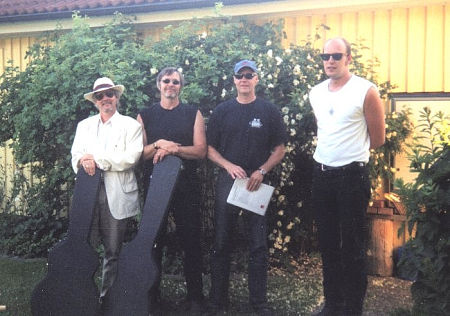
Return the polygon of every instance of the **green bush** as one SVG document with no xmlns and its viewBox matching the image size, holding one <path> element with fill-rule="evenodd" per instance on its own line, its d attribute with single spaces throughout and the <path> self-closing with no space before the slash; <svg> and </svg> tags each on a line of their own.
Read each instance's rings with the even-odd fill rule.
<svg viewBox="0 0 450 316">
<path fill-rule="evenodd" d="M 415 182 L 406 184 L 400 179 L 395 185 L 399 187 L 398 192 L 407 209 L 408 227 L 410 234 L 415 228 L 415 237 L 408 242 L 403 253 L 407 254 L 401 258 L 400 264 L 408 273 L 417 275 L 411 289 L 414 304 L 413 311 L 424 315 L 450 315 L 450 309 L 450 155 L 450 131 L 449 120 L 441 113 L 433 115 L 429 108 L 424 108 L 421 114 L 420 124 L 417 128 L 418 135 L 409 156 L 411 169 L 418 174 Z"/>
<path fill-rule="evenodd" d="M 259 68 L 260 81 L 256 94 L 263 96 L 279 106 L 289 134 L 286 157 L 271 176 L 276 188 L 271 209 L 268 213 L 272 257 L 282 264 L 290 251 L 295 255 L 316 248 L 310 194 L 313 152 L 315 144 L 315 122 L 308 96 L 310 88 L 325 78 L 314 42 L 319 37 L 305 39 L 303 44 L 284 48 L 281 43 L 284 36 L 282 23 L 257 25 L 244 20 L 235 22 L 225 17 L 220 17 L 185 22 L 176 27 L 168 26 L 161 40 L 141 39 L 128 20 L 120 15 L 103 28 L 89 28 L 88 21 L 75 14 L 73 30 L 66 32 L 54 32 L 31 48 L 28 55 L 32 61 L 22 73 L 16 67 L 8 67 L 0 80 L 0 141 L 13 140 L 12 146 L 18 165 L 31 164 L 36 180 L 25 189 L 23 181 L 17 181 L 12 201 L 23 196 L 21 214 L 26 216 L 13 232 L 2 229 L 0 233 L 0 250 L 19 255 L 39 256 L 45 253 L 49 246 L 61 238 L 67 224 L 67 211 L 73 186 L 74 174 L 70 167 L 70 150 L 77 122 L 96 112 L 92 104 L 83 100 L 83 93 L 90 91 L 93 81 L 100 76 L 107 76 L 126 87 L 119 111 L 133 117 L 147 103 L 159 100 L 155 82 L 156 75 L 165 66 L 175 66 L 181 69 L 187 81 L 181 96 L 182 100 L 199 106 L 207 121 L 212 110 L 218 103 L 235 96 L 232 74 L 234 63 L 245 58 L 255 60 Z M 202 210 L 205 236 L 210 237 L 212 232 L 213 186 L 215 172 L 211 162 L 204 161 L 199 171 L 203 179 Z M 353 49 L 354 62 L 352 71 L 377 83 L 375 72 L 377 61 L 364 65 L 361 61 L 364 45 L 356 44 Z M 373 171 L 377 180 L 380 169 L 391 162 L 382 159 Z M 18 241 L 22 246 L 15 249 L 12 245 L 16 234 L 25 236 Z M 389 83 L 380 83 L 380 92 L 384 96 L 390 87 Z M 31 233 L 41 237 L 36 240 L 30 240 Z M 400 142 L 399 138 L 392 137 L 391 142 Z M 205 250 L 209 247 L 209 238 L 206 238 Z M 12 202 L 8 211 L 15 211 Z M 6 247 L 4 239 L 11 243 Z"/>
</svg>

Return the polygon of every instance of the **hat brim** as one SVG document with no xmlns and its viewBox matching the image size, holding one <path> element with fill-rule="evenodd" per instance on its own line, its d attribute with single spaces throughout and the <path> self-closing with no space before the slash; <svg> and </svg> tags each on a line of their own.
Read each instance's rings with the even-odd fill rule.
<svg viewBox="0 0 450 316">
<path fill-rule="evenodd" d="M 113 89 L 119 92 L 119 97 L 122 95 L 125 89 L 126 88 L 122 85 L 113 85 L 115 86 L 101 88 L 91 92 L 84 94 L 84 98 L 89 101 L 95 104 L 96 102 L 96 101 L 93 97 L 94 94 L 98 92 L 108 90 Z"/>
</svg>

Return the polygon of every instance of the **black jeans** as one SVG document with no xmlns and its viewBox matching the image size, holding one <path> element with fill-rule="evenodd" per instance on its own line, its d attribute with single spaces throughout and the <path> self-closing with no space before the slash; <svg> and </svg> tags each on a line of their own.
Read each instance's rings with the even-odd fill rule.
<svg viewBox="0 0 450 316">
<path fill-rule="evenodd" d="M 210 299 L 212 304 L 221 307 L 227 307 L 229 300 L 228 296 L 230 265 L 231 239 L 233 231 L 237 224 L 240 208 L 230 205 L 226 201 L 234 180 L 229 176 L 225 170 L 221 170 L 216 184 L 215 211 L 214 217 L 215 227 L 215 232 L 214 243 L 211 255 L 211 286 Z M 249 300 L 251 305 L 256 308 L 263 306 L 267 303 L 267 279 L 268 255 L 266 217 L 244 210 L 244 220 L 245 226 L 248 231 L 249 247 L 248 280 L 249 294 Z"/>
<path fill-rule="evenodd" d="M 172 212 L 175 220 L 177 238 L 184 253 L 183 266 L 187 289 L 187 300 L 199 302 L 203 300 L 203 291 L 202 276 L 203 264 L 201 246 L 200 193 L 200 185 L 197 178 L 182 172 L 179 178 L 168 210 Z M 157 237 L 154 252 L 155 260 L 158 266 L 160 274 L 153 289 L 150 292 L 150 301 L 153 302 L 159 294 L 159 285 L 161 278 L 162 252 L 165 242 L 165 238 L 167 223 L 167 216 L 162 224 L 161 230 Z"/>
<path fill-rule="evenodd" d="M 313 173 L 312 195 L 318 229 L 319 243 L 323 264 L 323 282 L 326 307 L 331 310 L 342 311 L 347 315 L 361 315 L 363 303 L 367 285 L 367 269 L 366 256 L 368 229 L 366 214 L 370 192 L 370 184 L 367 167 L 354 165 L 343 170 L 333 170 L 323 171 L 320 165 L 316 164 Z"/>
<path fill-rule="evenodd" d="M 102 284 L 100 292 L 100 297 L 104 297 L 115 281 L 117 273 L 119 255 L 121 250 L 127 228 L 128 218 L 117 220 L 111 214 L 107 198 L 104 182 L 102 181 L 100 185 L 92 220 L 90 235 L 90 243 L 94 249 L 102 242 L 104 246 L 104 255 L 102 269 Z"/>
</svg>

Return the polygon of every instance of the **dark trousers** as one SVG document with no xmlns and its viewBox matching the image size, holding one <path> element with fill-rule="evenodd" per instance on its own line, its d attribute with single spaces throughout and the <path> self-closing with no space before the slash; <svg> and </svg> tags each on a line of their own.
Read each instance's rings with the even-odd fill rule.
<svg viewBox="0 0 450 316">
<path fill-rule="evenodd" d="M 361 315 L 362 308 L 367 286 L 367 269 L 366 256 L 368 229 L 366 214 L 370 192 L 370 185 L 367 167 L 353 166 L 344 170 L 334 170 L 324 171 L 316 164 L 314 171 L 312 194 L 318 229 L 319 243 L 323 264 L 323 283 L 326 309 L 342 312 L 346 315 Z"/>
<path fill-rule="evenodd" d="M 211 288 L 210 297 L 211 303 L 220 307 L 227 307 L 228 303 L 228 295 L 230 266 L 231 238 L 233 233 L 233 229 L 237 226 L 237 220 L 239 215 L 240 209 L 229 204 L 226 201 L 234 180 L 228 175 L 226 171 L 222 170 L 219 175 L 216 185 L 215 212 L 214 216 L 215 228 L 215 232 L 214 243 L 211 255 Z M 267 238 L 266 217 L 244 210 L 244 220 L 245 226 L 248 232 L 249 248 L 248 278 L 249 296 L 250 304 L 257 308 L 266 304 L 268 256 Z"/>
<path fill-rule="evenodd" d="M 104 248 L 104 254 L 102 272 L 102 284 L 100 293 L 100 297 L 104 297 L 109 289 L 113 284 L 117 274 L 118 259 L 127 228 L 127 223 L 128 219 L 123 219 L 119 220 L 114 218 L 111 214 L 109 207 L 104 183 L 101 182 L 93 215 L 90 237 L 90 243 L 95 249 L 102 241 Z"/>
<path fill-rule="evenodd" d="M 172 213 L 175 221 L 177 238 L 184 253 L 183 266 L 187 289 L 187 300 L 199 302 L 203 300 L 203 291 L 202 276 L 203 264 L 201 246 L 200 193 L 200 185 L 196 177 L 186 175 L 182 173 L 177 183 L 169 209 Z M 163 248 L 166 245 L 165 240 L 167 225 L 167 215 L 156 240 L 154 251 L 155 260 L 158 266 L 160 274 L 154 287 L 150 292 L 150 302 L 154 302 L 159 293 L 159 285 L 161 279 Z"/>
</svg>

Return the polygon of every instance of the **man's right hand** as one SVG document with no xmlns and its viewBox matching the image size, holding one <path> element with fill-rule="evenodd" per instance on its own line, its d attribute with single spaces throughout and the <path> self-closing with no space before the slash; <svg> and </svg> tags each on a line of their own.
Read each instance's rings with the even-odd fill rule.
<svg viewBox="0 0 450 316">
<path fill-rule="evenodd" d="M 240 166 L 230 163 L 226 165 L 225 168 L 230 176 L 234 179 L 239 178 L 247 178 L 247 175 L 244 169 L 243 170 Z"/>
<path fill-rule="evenodd" d="M 95 175 L 96 164 L 94 159 L 93 155 L 89 154 L 84 154 L 80 160 L 80 166 L 83 167 L 86 173 L 91 176 Z"/>
</svg>

